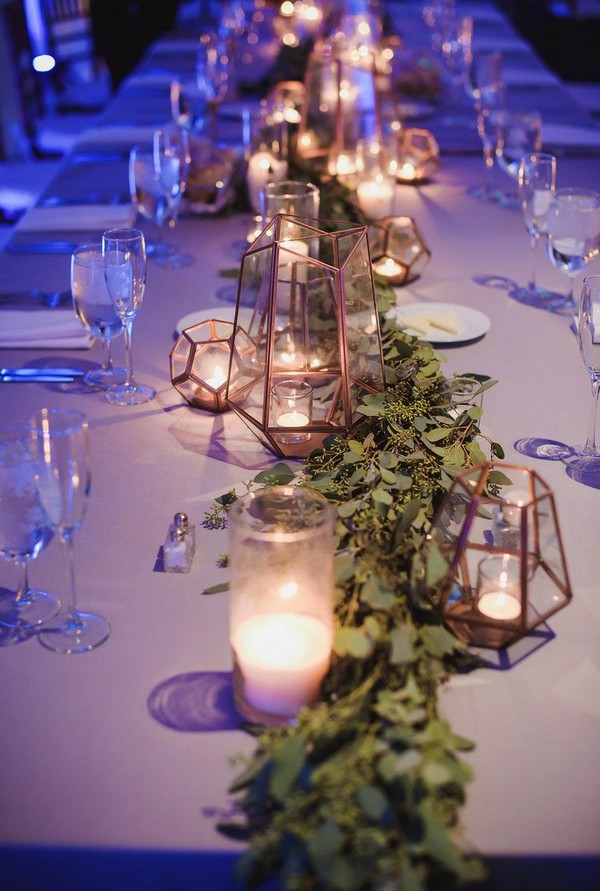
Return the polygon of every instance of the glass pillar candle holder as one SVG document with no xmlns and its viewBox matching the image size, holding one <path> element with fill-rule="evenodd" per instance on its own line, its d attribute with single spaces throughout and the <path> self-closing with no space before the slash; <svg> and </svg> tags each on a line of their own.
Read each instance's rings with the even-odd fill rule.
<svg viewBox="0 0 600 891">
<path fill-rule="evenodd" d="M 264 216 L 267 221 L 279 213 L 288 214 L 309 219 L 317 220 L 319 215 L 320 195 L 318 187 L 311 183 L 289 180 L 280 181 L 267 183 L 264 188 Z"/>
<path fill-rule="evenodd" d="M 429 261 L 431 254 L 413 218 L 406 216 L 392 216 L 373 223 L 369 228 L 369 242 L 374 273 L 384 277 L 390 285 L 400 286 L 412 282 L 420 275 Z"/>
<path fill-rule="evenodd" d="M 311 422 L 312 416 L 312 387 L 304 381 L 292 379 L 275 383 L 272 388 L 273 406 L 273 412 L 276 424 L 284 430 L 276 435 L 279 442 L 284 444 L 306 442 L 310 440 L 310 433 L 303 431 Z"/>
<path fill-rule="evenodd" d="M 246 331 L 255 349 L 238 375 L 230 379 L 226 397 L 229 405 L 266 447 L 282 457 L 305 457 L 331 435 L 344 435 L 363 418 L 358 409 L 364 396 L 384 390 L 384 374 L 379 322 L 365 225 L 348 228 L 342 223 L 330 222 L 331 230 L 320 229 L 317 221 L 278 213 L 242 257 L 235 320 L 250 307 L 252 315 Z M 301 435 L 290 440 L 290 430 L 278 421 L 282 413 L 273 395 L 275 386 L 293 381 L 297 388 L 312 387 L 311 411 L 300 410 L 309 420 Z M 233 343 L 237 356 L 237 333 Z"/>
<path fill-rule="evenodd" d="M 228 407 L 225 398 L 227 384 L 230 374 L 234 381 L 242 364 L 248 361 L 254 349 L 243 329 L 239 330 L 235 349 L 232 349 L 234 326 L 231 322 L 216 320 L 208 320 L 183 330 L 170 355 L 171 380 L 173 385 L 192 407 L 214 412 L 224 412 Z"/>
<path fill-rule="evenodd" d="M 546 483 L 533 470 L 515 465 L 484 463 L 457 475 L 436 513 L 423 553 L 427 576 L 427 589 L 440 610 L 446 625 L 462 640 L 470 644 L 497 649 L 506 647 L 528 634 L 571 600 L 572 594 L 553 495 Z"/>
<path fill-rule="evenodd" d="M 333 568 L 335 511 L 321 495 L 301 486 L 275 486 L 253 492 L 235 501 L 230 508 L 230 635 L 234 664 L 234 696 L 237 710 L 251 722 L 277 724 L 291 720 L 300 709 L 318 701 L 322 681 L 329 667 L 333 640 Z"/>
</svg>

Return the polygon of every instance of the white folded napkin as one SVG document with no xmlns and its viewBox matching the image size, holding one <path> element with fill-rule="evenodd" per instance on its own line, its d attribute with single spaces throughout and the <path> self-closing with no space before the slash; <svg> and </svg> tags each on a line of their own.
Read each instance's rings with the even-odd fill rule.
<svg viewBox="0 0 600 891">
<path fill-rule="evenodd" d="M 9 348 L 88 349 L 92 344 L 93 340 L 81 325 L 71 310 L 51 309 L 17 310 L 2 308 L 0 312 L 0 348 Z"/>
<path fill-rule="evenodd" d="M 600 127 L 596 128 L 561 124 L 548 123 L 544 122 L 543 127 L 543 138 L 544 144 L 552 145 L 577 146 L 600 146 Z"/>
<path fill-rule="evenodd" d="M 127 148 L 142 143 L 151 143 L 156 126 L 136 126 L 114 125 L 87 129 L 83 132 L 77 142 L 74 150 L 84 150 L 87 145 L 113 146 L 119 148 Z"/>
<path fill-rule="evenodd" d="M 29 210 L 19 221 L 16 228 L 19 232 L 64 231 L 95 231 L 99 233 L 109 228 L 126 227 L 131 226 L 135 220 L 137 211 L 133 204 L 121 205 L 97 205 L 75 205 L 55 207 L 35 207 Z"/>
</svg>

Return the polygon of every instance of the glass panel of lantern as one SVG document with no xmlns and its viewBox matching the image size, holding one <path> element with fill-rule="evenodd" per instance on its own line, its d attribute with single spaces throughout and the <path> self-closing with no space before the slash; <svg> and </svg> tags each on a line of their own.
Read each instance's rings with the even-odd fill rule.
<svg viewBox="0 0 600 891">
<path fill-rule="evenodd" d="M 384 277 L 390 284 L 398 286 L 414 281 L 422 272 L 431 257 L 431 253 L 424 241 L 414 220 L 407 216 L 384 217 L 381 221 L 372 223 L 369 228 L 369 241 L 374 272 Z"/>
<path fill-rule="evenodd" d="M 436 575 L 434 599 L 441 609 L 444 621 L 459 638 L 474 645 L 496 648 L 506 647 L 527 634 L 570 601 L 572 596 L 553 495 L 546 483 L 533 470 L 515 465 L 485 463 L 458 474 L 436 513 L 424 552 L 429 573 Z"/>
<path fill-rule="evenodd" d="M 242 307 L 252 307 L 254 313 L 246 331 L 255 349 L 227 389 L 228 405 L 248 424 L 264 445 L 280 456 L 305 456 L 320 445 L 327 436 L 348 431 L 360 416 L 357 411 L 362 396 L 383 390 L 384 377 L 380 335 L 365 226 L 344 229 L 344 224 L 332 223 L 329 232 L 318 228 L 315 221 L 278 213 L 244 255 L 240 273 L 236 319 Z"/>
</svg>

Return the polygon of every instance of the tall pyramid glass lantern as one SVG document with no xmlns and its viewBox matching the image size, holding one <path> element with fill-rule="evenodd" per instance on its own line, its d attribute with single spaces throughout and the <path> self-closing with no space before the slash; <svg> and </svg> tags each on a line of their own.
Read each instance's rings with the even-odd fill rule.
<svg viewBox="0 0 600 891">
<path fill-rule="evenodd" d="M 251 322 L 244 327 L 255 349 L 243 351 L 246 360 L 236 376 L 230 378 L 226 395 L 228 404 L 269 450 L 282 457 L 305 457 L 330 435 L 347 433 L 361 417 L 357 410 L 364 395 L 384 390 L 384 373 L 381 341 L 368 244 L 367 227 L 332 222 L 323 225 L 316 220 L 277 213 L 242 257 L 232 349 L 241 333 L 237 321 L 241 307 L 252 309 Z"/>
</svg>

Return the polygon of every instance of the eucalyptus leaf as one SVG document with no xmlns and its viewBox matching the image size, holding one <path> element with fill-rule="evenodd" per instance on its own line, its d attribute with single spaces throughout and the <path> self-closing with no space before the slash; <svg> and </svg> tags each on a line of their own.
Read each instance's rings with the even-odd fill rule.
<svg viewBox="0 0 600 891">
<path fill-rule="evenodd" d="M 284 800 L 294 784 L 305 762 L 306 746 L 304 738 L 298 735 L 288 737 L 283 741 L 275 752 L 270 783 L 271 790 L 275 798 L 279 800 Z"/>
<path fill-rule="evenodd" d="M 229 590 L 229 581 L 224 583 L 216 584 L 216 585 L 205 588 L 202 592 L 203 595 L 211 595 L 225 592 Z"/>
<path fill-rule="evenodd" d="M 371 654 L 373 647 L 373 642 L 368 634 L 364 631 L 357 628 L 348 627 L 339 629 L 336 633 L 334 639 L 334 647 L 336 652 L 342 656 L 347 655 L 359 659 L 367 658 Z"/>
</svg>

